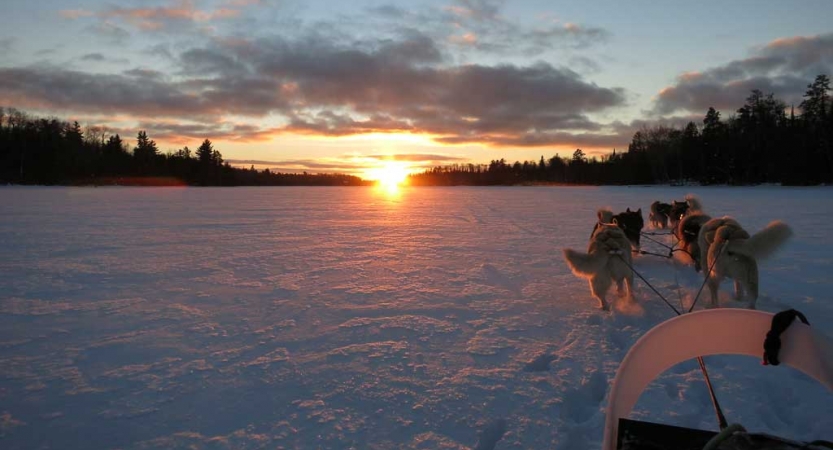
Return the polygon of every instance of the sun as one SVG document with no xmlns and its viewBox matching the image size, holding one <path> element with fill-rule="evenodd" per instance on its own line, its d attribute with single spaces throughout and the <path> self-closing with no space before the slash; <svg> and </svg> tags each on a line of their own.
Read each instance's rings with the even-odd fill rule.
<svg viewBox="0 0 833 450">
<path fill-rule="evenodd" d="M 370 170 L 369 173 L 370 178 L 377 180 L 378 185 L 383 188 L 389 190 L 394 190 L 405 183 L 409 173 L 406 166 L 404 164 L 394 161 L 386 161 L 383 166 Z"/>
</svg>

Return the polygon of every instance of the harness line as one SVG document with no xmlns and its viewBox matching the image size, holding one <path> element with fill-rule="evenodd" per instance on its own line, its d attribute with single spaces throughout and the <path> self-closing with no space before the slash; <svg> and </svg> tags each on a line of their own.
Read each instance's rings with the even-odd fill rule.
<svg viewBox="0 0 833 450">
<path fill-rule="evenodd" d="M 695 298 L 687 312 L 691 312 L 699 299 L 700 294 L 702 293 L 703 289 L 708 281 L 713 269 L 726 246 L 726 242 L 722 242 L 717 255 L 714 261 L 709 268 L 705 275 L 703 283 L 701 285 Z"/>
<path fill-rule="evenodd" d="M 727 428 L 728 423 L 723 413 L 713 388 L 704 360 L 702 356 L 697 356 L 697 360 L 704 377 L 715 412 L 721 430 Z M 611 252 L 619 257 L 621 261 L 627 265 L 631 270 L 635 274 L 675 312 L 678 316 L 683 315 L 637 271 L 621 256 L 621 252 Z M 708 280 L 708 277 L 722 252 L 725 245 L 721 245 L 718 255 L 714 262 L 707 273 L 706 280 Z M 688 312 L 692 310 L 705 284 L 705 280 L 691 307 Z"/>
</svg>

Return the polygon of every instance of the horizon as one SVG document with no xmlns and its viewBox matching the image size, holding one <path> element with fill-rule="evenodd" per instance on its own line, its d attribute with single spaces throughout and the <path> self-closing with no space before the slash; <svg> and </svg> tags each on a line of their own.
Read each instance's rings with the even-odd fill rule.
<svg viewBox="0 0 833 450">
<path fill-rule="evenodd" d="M 163 152 L 196 146 L 208 137 L 232 165 L 289 172 L 346 173 L 370 180 L 384 177 L 382 167 L 393 163 L 411 173 L 447 164 L 486 164 L 493 159 L 520 161 L 569 155 L 579 147 L 591 157 L 625 150 L 635 131 L 646 125 L 699 123 L 710 106 L 728 118 L 754 88 L 772 94 L 797 107 L 808 84 L 819 74 L 833 74 L 833 32 L 828 21 L 833 5 L 820 0 L 789 4 L 745 1 L 724 5 L 655 5 L 648 2 L 550 5 L 536 0 L 515 4 L 487 0 L 419 1 L 402 8 L 391 2 L 362 1 L 343 6 L 314 2 L 246 0 L 124 2 L 121 7 L 97 0 L 28 2 L 12 0 L 0 20 L 0 105 L 40 115 L 51 115 L 90 126 L 103 126 L 132 144 L 138 130 L 145 130 Z"/>
</svg>

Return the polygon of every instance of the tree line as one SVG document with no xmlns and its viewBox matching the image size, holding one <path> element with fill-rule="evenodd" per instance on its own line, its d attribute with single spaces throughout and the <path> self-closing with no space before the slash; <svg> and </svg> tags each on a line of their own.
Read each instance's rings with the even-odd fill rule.
<svg viewBox="0 0 833 450">
<path fill-rule="evenodd" d="M 236 168 L 224 161 L 221 153 L 206 138 L 194 153 L 187 146 L 173 152 L 161 153 L 156 143 L 143 131 L 138 132 L 135 146 L 131 147 L 118 134 L 110 135 L 104 127 L 87 127 L 84 131 L 77 122 L 70 123 L 54 118 L 38 118 L 13 108 L 0 108 L 0 183 L 52 185 L 68 185 L 72 184 L 93 185 L 107 184 L 120 185 L 174 185 L 221 186 L 271 186 L 294 185 L 325 186 L 360 185 L 368 184 L 358 177 L 343 174 L 282 173 L 263 170 Z"/>
<path fill-rule="evenodd" d="M 569 158 L 557 155 L 545 160 L 508 163 L 505 159 L 493 160 L 488 164 L 457 164 L 437 167 L 409 176 L 411 185 L 505 185 L 547 183 L 576 184 L 644 184 L 667 183 L 736 184 L 779 183 L 789 185 L 812 185 L 833 182 L 833 103 L 829 100 L 830 81 L 827 75 L 818 75 L 805 92 L 797 112 L 773 95 L 753 89 L 743 105 L 725 121 L 713 107 L 707 111 L 701 125 L 690 122 L 684 127 L 657 125 L 644 127 L 635 133 L 626 151 L 590 158 L 579 148 Z M 207 138 L 193 153 L 188 147 L 162 154 L 145 131 L 139 131 L 133 148 L 117 134 L 111 135 L 103 127 L 88 127 L 83 131 L 77 122 L 70 123 L 54 118 L 38 118 L 12 108 L 0 108 L 0 183 L 35 184 L 180 184 L 209 186 L 276 185 L 364 185 L 370 183 L 354 176 L 337 174 L 280 173 L 262 170 L 236 168 L 223 161 L 222 155 Z"/>
<path fill-rule="evenodd" d="M 412 185 L 504 185 L 546 183 L 581 184 L 645 184 L 668 183 L 735 184 L 780 183 L 786 185 L 813 185 L 833 182 L 833 105 L 829 99 L 830 81 L 827 75 L 819 75 L 807 87 L 797 115 L 794 107 L 788 108 L 782 100 L 758 90 L 752 90 L 744 105 L 726 120 L 713 108 L 709 108 L 700 126 L 691 121 L 683 127 L 656 125 L 643 128 L 635 133 L 626 151 L 590 158 L 579 148 L 568 159 L 557 155 L 547 159 L 509 163 L 504 159 L 494 160 L 487 164 L 459 164 L 435 167 L 410 177 Z"/>
</svg>

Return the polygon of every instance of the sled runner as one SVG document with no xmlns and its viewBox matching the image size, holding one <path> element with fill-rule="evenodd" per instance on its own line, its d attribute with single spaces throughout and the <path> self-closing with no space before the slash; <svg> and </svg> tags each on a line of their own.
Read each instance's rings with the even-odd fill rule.
<svg viewBox="0 0 833 450">
<path fill-rule="evenodd" d="M 702 356 L 725 354 L 749 355 L 760 358 L 764 351 L 764 341 L 768 341 L 765 359 L 773 364 L 783 363 L 803 372 L 833 391 L 833 341 L 815 329 L 797 321 L 785 325 L 779 337 L 780 349 L 772 343 L 772 333 L 768 334 L 777 321 L 773 321 L 774 314 L 760 311 L 740 309 L 713 309 L 684 314 L 664 322 L 651 329 L 635 343 L 622 361 L 612 385 L 606 413 L 603 450 L 626 450 L 749 449 L 805 449 L 812 450 L 830 448 L 830 443 L 798 443 L 772 436 L 757 434 L 731 433 L 743 429 L 738 426 L 720 433 L 631 420 L 626 419 L 642 392 L 653 379 L 677 363 Z"/>
</svg>

